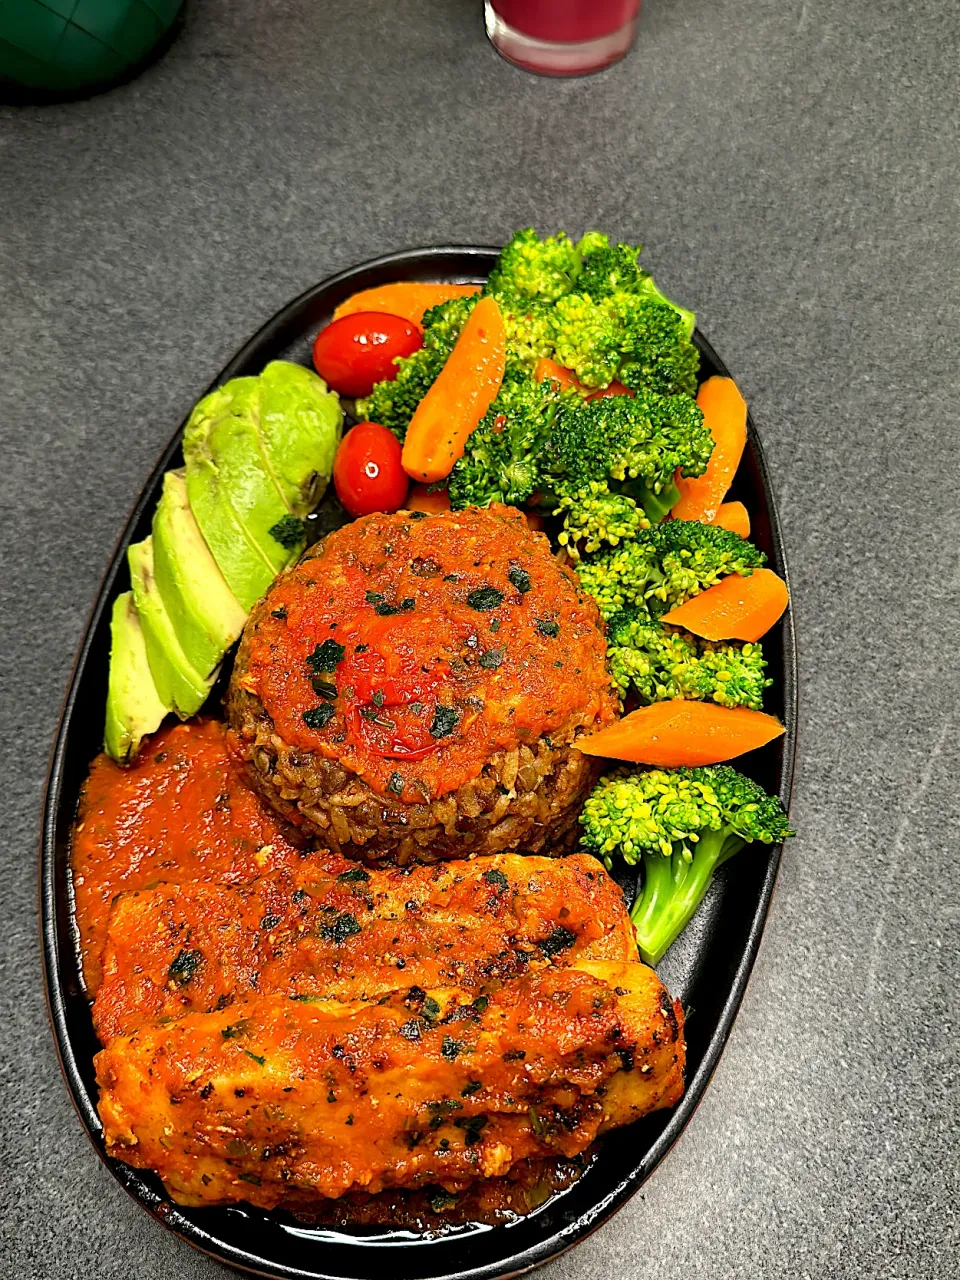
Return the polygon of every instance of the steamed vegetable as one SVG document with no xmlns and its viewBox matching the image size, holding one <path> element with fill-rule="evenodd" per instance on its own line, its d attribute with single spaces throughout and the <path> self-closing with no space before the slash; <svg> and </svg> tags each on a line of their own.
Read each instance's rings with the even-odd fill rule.
<svg viewBox="0 0 960 1280">
<path fill-rule="evenodd" d="M 708 701 L 724 706 L 744 706 L 760 711 L 764 689 L 772 682 L 765 676 L 766 662 L 758 644 L 712 643 L 654 620 L 646 609 L 632 609 L 616 615 L 608 625 L 608 663 L 612 679 L 622 698 L 633 692 L 643 704 L 676 698 Z"/>
<path fill-rule="evenodd" d="M 728 530 L 700 522 L 670 520 L 649 529 L 639 531 L 631 542 L 584 557 L 576 567 L 584 588 L 596 599 L 604 618 L 609 619 L 626 608 L 643 609 L 656 619 L 731 574 L 749 575 L 765 563 L 766 556 L 752 544 Z M 695 630 L 680 619 L 675 624 Z"/>
<path fill-rule="evenodd" d="M 662 621 L 687 629 L 709 640 L 737 639 L 747 641 L 757 641 L 771 629 L 783 614 L 789 602 L 787 587 L 781 578 L 769 569 L 757 569 L 748 577 L 734 574 L 662 615 Z"/>
<path fill-rule="evenodd" d="M 620 768 L 603 777 L 587 801 L 581 815 L 583 845 L 611 867 L 615 859 L 643 867 L 643 885 L 631 911 L 641 957 L 654 966 L 687 925 L 711 884 L 716 868 L 750 842 L 777 844 L 793 834 L 780 801 L 730 766 L 720 765 L 688 769 L 638 771 Z"/>
<path fill-rule="evenodd" d="M 702 472 L 710 458 L 711 440 L 703 425 L 702 414 L 690 396 L 678 395 L 663 396 L 645 389 L 628 398 L 623 396 L 560 406 L 554 420 L 544 461 L 544 486 L 554 497 L 565 524 L 559 541 L 574 551 L 581 542 L 585 551 L 594 552 L 605 543 L 615 545 L 666 514 L 676 497 L 674 474 L 696 475 Z"/>
<path fill-rule="evenodd" d="M 707 702 L 674 699 L 639 708 L 618 721 L 578 740 L 576 747 L 585 754 L 663 767 L 712 765 L 730 760 L 763 746 L 784 733 L 784 727 L 773 716 L 742 706 L 720 706 Z"/>
<path fill-rule="evenodd" d="M 505 330 L 496 300 L 488 297 L 477 303 L 465 324 L 443 368 L 414 413 L 404 440 L 402 457 L 404 470 L 416 481 L 429 483 L 444 479 L 462 454 L 468 437 L 481 420 L 500 389 L 505 369 Z"/>
<path fill-rule="evenodd" d="M 742 457 L 746 442 L 747 406 L 733 379 L 713 376 L 702 384 L 697 395 L 697 403 L 704 416 L 704 423 L 711 435 L 714 443 L 707 469 L 700 475 L 692 478 L 678 477 L 677 486 L 680 495 L 670 514 L 679 519 L 712 522 L 732 483 Z"/>
<path fill-rule="evenodd" d="M 723 502 L 718 509 L 716 515 L 709 523 L 719 527 L 725 528 L 745 538 L 749 538 L 751 530 L 750 517 L 744 504 L 738 501 Z"/>
<path fill-rule="evenodd" d="M 353 295 L 337 307 L 334 313 L 334 320 L 361 312 L 379 312 L 391 314 L 407 320 L 419 326 L 423 321 L 425 313 L 431 309 L 452 299 L 472 296 L 479 292 L 480 285 L 437 284 L 414 282 L 396 282 L 361 291 Z"/>
</svg>

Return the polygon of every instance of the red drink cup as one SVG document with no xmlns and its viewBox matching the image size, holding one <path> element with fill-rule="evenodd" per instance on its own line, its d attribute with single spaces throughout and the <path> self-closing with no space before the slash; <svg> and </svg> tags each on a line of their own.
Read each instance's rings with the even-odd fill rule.
<svg viewBox="0 0 960 1280">
<path fill-rule="evenodd" d="M 486 30 L 491 41 L 503 57 L 526 69 L 548 75 L 577 75 L 601 69 L 623 57 L 633 43 L 640 0 L 485 0 Z"/>
</svg>

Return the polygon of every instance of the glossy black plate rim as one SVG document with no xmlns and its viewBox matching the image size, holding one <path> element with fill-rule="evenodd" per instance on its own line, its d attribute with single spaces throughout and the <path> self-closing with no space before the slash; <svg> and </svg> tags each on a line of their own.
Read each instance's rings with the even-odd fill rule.
<svg viewBox="0 0 960 1280">
<path fill-rule="evenodd" d="M 154 490 L 178 449 L 184 424 L 180 425 L 144 484 L 117 543 L 93 605 L 67 689 L 54 742 L 45 791 L 40 846 L 39 907 L 45 993 L 59 1061 L 73 1103 L 99 1156 L 133 1199 L 175 1234 L 223 1264 L 274 1280 L 342 1280 L 342 1274 L 289 1266 L 236 1247 L 184 1217 L 148 1184 L 140 1172 L 106 1156 L 95 1101 L 85 1083 L 68 1021 L 61 921 L 58 916 L 56 847 L 71 726 L 81 684 L 132 535 L 154 499 Z M 606 1222 L 639 1188 L 674 1143 L 693 1114 L 718 1063 L 743 996 L 757 954 L 780 863 L 782 846 L 770 847 L 753 917 L 706 1051 L 664 1128 L 639 1158 L 631 1172 L 589 1210 L 536 1245 L 491 1265 L 422 1271 L 431 1280 L 489 1280 L 520 1275 L 561 1255 Z M 483 281 L 499 251 L 495 246 L 435 246 L 396 252 L 348 268 L 303 292 L 266 322 L 211 383 L 209 391 L 230 378 L 259 370 L 264 346 L 279 349 L 303 328 L 303 317 L 321 297 L 334 306 L 358 289 L 405 278 Z M 789 807 L 795 766 L 797 719 L 796 643 L 791 609 L 782 622 L 783 736 L 777 790 L 785 807 Z M 752 419 L 748 415 L 748 443 L 769 520 L 770 561 L 790 586 L 780 523 L 762 446 Z M 695 339 L 703 355 L 725 376 L 727 368 L 698 330 Z M 381 1251 L 365 1250 L 375 1272 L 389 1261 Z M 440 266 L 453 261 L 459 265 L 453 272 Z"/>
</svg>

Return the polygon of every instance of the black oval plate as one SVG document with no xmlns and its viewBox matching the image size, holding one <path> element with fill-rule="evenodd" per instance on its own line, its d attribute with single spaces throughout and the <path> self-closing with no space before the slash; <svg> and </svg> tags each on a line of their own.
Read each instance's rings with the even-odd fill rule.
<svg viewBox="0 0 960 1280">
<path fill-rule="evenodd" d="M 722 868 L 698 915 L 659 966 L 663 979 L 688 1011 L 688 1085 L 680 1105 L 605 1136 L 598 1158 L 579 1181 L 526 1217 L 503 1227 L 461 1227 L 438 1239 L 403 1231 L 367 1233 L 302 1226 L 287 1214 L 246 1208 L 184 1209 L 171 1203 L 157 1178 L 105 1157 L 92 1060 L 98 1047 L 81 981 L 72 918 L 68 860 L 70 829 L 89 764 L 100 750 L 106 690 L 110 605 L 127 586 L 127 545 L 147 535 L 164 471 L 180 464 L 181 426 L 156 465 L 128 521 L 100 588 L 69 686 L 54 748 L 46 793 L 41 848 L 41 921 L 47 998 L 60 1060 L 73 1100 L 93 1144 L 121 1185 L 148 1211 L 184 1239 L 224 1263 L 265 1277 L 335 1280 L 367 1280 L 388 1271 L 397 1280 L 483 1280 L 519 1274 L 562 1253 L 598 1227 L 640 1187 L 688 1122 L 716 1065 L 740 1003 L 756 955 L 779 864 L 781 848 L 752 847 Z M 309 365 L 311 341 L 339 303 L 358 290 L 401 279 L 475 283 L 486 278 L 498 250 L 478 247 L 438 247 L 393 254 L 353 268 L 317 285 L 286 306 L 248 342 L 212 385 L 236 376 L 258 373 L 270 359 L 287 358 Z M 750 759 L 753 776 L 789 804 L 795 752 L 796 712 L 795 642 L 790 611 L 765 642 L 772 679 L 767 709 L 783 718 L 787 735 Z M 747 449 L 732 493 L 750 510 L 754 538 L 778 573 L 787 577 L 779 523 L 759 440 L 751 421 Z M 697 333 L 702 376 L 728 372 L 708 343 Z"/>
</svg>

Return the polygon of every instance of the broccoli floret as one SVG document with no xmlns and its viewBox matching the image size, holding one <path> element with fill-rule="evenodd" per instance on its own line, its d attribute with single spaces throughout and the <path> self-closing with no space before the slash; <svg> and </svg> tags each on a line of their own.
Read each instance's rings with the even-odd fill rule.
<svg viewBox="0 0 960 1280">
<path fill-rule="evenodd" d="M 559 392 L 552 382 L 537 383 L 522 369 L 513 364 L 508 369 L 498 395 L 467 441 L 463 455 L 453 467 L 448 491 L 452 507 L 457 510 L 469 505 L 484 506 L 494 501 L 517 505 L 527 500 L 541 484 L 541 460 L 558 405 L 579 398 L 573 391 Z"/>
<path fill-rule="evenodd" d="M 549 303 L 572 290 L 581 271 L 583 251 L 597 251 L 608 242 L 600 233 L 588 233 L 579 244 L 574 244 L 565 232 L 540 240 L 534 229 L 528 228 L 517 232 L 503 249 L 489 278 L 486 292 L 523 299 L 535 299 Z"/>
<path fill-rule="evenodd" d="M 423 315 L 422 322 L 424 346 L 443 355 L 444 359 L 450 354 L 478 300 L 477 294 L 447 300 L 427 310 Z"/>
<path fill-rule="evenodd" d="M 585 486 L 573 489 L 556 498 L 553 514 L 563 518 L 564 526 L 557 539 L 576 558 L 581 547 L 588 551 L 594 551 L 605 545 L 615 545 L 634 536 L 640 530 L 648 527 L 649 521 L 643 509 L 631 498 L 619 493 L 611 492 L 604 482 L 592 481 Z"/>
<path fill-rule="evenodd" d="M 623 243 L 611 245 L 607 243 L 585 253 L 583 268 L 577 282 L 577 292 L 589 295 L 596 302 L 618 292 L 637 292 L 643 289 L 646 281 L 650 279 L 649 274 L 639 266 L 638 261 L 642 246 L 633 246 Z"/>
<path fill-rule="evenodd" d="M 565 531 L 560 542 L 577 555 L 578 506 L 588 499 L 594 508 L 605 493 L 615 494 L 620 501 L 611 505 L 617 524 L 631 523 L 630 533 L 664 516 L 679 496 L 674 479 L 676 471 L 692 477 L 705 471 L 714 443 L 703 421 L 703 414 L 692 399 L 681 395 L 665 397 L 645 390 L 633 397 L 618 396 L 559 406 L 544 461 L 544 471 L 565 518 Z M 587 550 L 596 550 L 600 544 L 599 533 L 588 541 Z M 614 543 L 624 535 L 612 532 L 602 540 Z M 631 506 L 637 509 L 635 517 L 628 517 Z"/>
<path fill-rule="evenodd" d="M 646 610 L 619 614 L 611 620 L 608 629 L 608 663 L 612 680 L 623 698 L 632 687 L 643 705 L 670 699 L 706 700 L 725 706 L 742 706 L 761 711 L 763 690 L 773 682 L 765 676 L 766 662 L 760 644 L 733 642 L 713 643 L 652 620 Z"/>
<path fill-rule="evenodd" d="M 571 370 L 585 387 L 603 388 L 615 379 L 620 366 L 624 335 L 618 315 L 609 302 L 597 303 L 588 296 L 577 293 L 560 298 L 552 309 L 553 349 L 550 354 L 558 363 Z"/>
<path fill-rule="evenodd" d="M 671 520 L 639 532 L 632 542 L 587 556 L 576 566 L 583 588 L 596 599 L 602 615 L 608 620 L 626 608 L 645 610 L 655 619 L 733 572 L 746 576 L 766 562 L 766 556 L 750 542 L 729 530 L 695 521 Z"/>
<path fill-rule="evenodd" d="M 692 396 L 696 394 L 699 365 L 699 353 L 691 341 L 684 317 L 670 305 L 647 295 L 618 294 L 614 301 L 622 328 L 620 352 L 621 359 L 617 374 L 619 381 L 632 390 L 648 387 L 663 394 L 685 393 Z"/>
<path fill-rule="evenodd" d="M 506 338 L 507 359 L 531 371 L 538 359 L 553 354 L 553 330 L 552 307 L 538 302 L 501 295 L 495 295 L 503 320 Z"/>
<path fill-rule="evenodd" d="M 780 801 L 729 765 L 642 771 L 620 768 L 603 777 L 587 801 L 581 816 L 583 845 L 610 865 L 616 856 L 631 865 L 643 863 L 644 883 L 631 911 L 641 957 L 655 966 L 690 920 L 712 881 L 715 869 L 749 842 L 778 843 L 793 834 Z"/>
<path fill-rule="evenodd" d="M 652 285 L 652 292 L 634 293 L 620 292 L 598 299 L 579 292 L 560 298 L 552 309 L 554 358 L 573 372 L 584 386 L 601 389 L 616 378 L 634 390 L 647 387 L 662 394 L 696 394 L 699 353 L 690 338 L 687 316 L 692 321 L 692 313 L 683 313 L 665 301 Z"/>
</svg>

